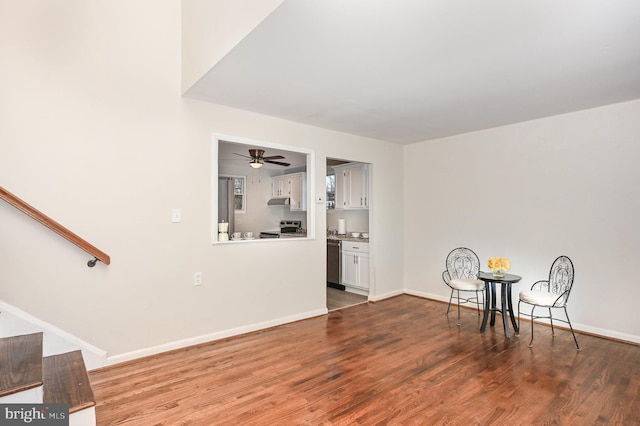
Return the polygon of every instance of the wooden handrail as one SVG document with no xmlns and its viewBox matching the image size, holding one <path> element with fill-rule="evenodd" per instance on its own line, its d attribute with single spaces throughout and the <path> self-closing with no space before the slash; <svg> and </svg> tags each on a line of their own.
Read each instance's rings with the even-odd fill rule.
<svg viewBox="0 0 640 426">
<path fill-rule="evenodd" d="M 91 244 L 30 205 L 25 202 L 0 186 L 0 198 L 47 227 L 93 256 L 96 260 L 89 260 L 88 266 L 94 266 L 97 260 L 110 265 L 110 257 L 106 254 Z"/>
</svg>

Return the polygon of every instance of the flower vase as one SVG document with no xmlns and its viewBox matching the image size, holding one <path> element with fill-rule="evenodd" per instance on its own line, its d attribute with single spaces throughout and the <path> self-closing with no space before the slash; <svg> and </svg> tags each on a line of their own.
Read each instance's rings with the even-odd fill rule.
<svg viewBox="0 0 640 426">
<path fill-rule="evenodd" d="M 493 273 L 493 276 L 496 278 L 504 278 L 505 276 L 506 271 L 501 269 L 497 270 L 496 269 Z"/>
</svg>

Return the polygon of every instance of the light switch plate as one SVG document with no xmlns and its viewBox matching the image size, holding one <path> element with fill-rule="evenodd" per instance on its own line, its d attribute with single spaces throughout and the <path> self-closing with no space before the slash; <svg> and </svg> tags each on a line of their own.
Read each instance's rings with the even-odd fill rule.
<svg viewBox="0 0 640 426">
<path fill-rule="evenodd" d="M 172 217 L 172 223 L 180 223 L 181 221 L 181 210 L 179 209 L 172 209 L 172 214 L 171 219 Z"/>
</svg>

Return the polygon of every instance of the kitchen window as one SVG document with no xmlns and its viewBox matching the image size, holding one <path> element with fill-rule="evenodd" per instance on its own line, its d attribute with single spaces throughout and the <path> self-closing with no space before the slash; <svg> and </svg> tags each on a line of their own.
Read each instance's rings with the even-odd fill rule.
<svg viewBox="0 0 640 426">
<path fill-rule="evenodd" d="M 329 209 L 335 209 L 336 183 L 336 178 L 335 174 L 330 174 L 326 176 L 326 207 L 329 211 Z"/>
<path fill-rule="evenodd" d="M 227 176 L 234 179 L 234 204 L 236 213 L 246 213 L 246 190 L 245 192 L 246 184 L 246 176 Z"/>
</svg>

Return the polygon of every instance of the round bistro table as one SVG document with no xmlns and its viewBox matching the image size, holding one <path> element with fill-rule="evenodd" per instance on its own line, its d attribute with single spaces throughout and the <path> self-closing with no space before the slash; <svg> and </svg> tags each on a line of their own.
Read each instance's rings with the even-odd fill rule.
<svg viewBox="0 0 640 426">
<path fill-rule="evenodd" d="M 510 333 L 507 316 L 509 317 L 516 333 L 519 332 L 513 311 L 511 292 L 512 284 L 519 282 L 523 278 L 520 276 L 506 273 L 504 277 L 495 277 L 492 273 L 480 272 L 477 278 L 485 282 L 485 293 L 484 314 L 480 332 L 484 332 L 486 328 L 489 312 L 491 312 L 491 319 L 490 326 L 494 326 L 495 322 L 495 316 L 496 312 L 500 313 L 502 316 L 504 330 L 506 338 L 510 338 Z M 496 284 L 501 284 L 501 308 L 496 307 Z"/>
</svg>

